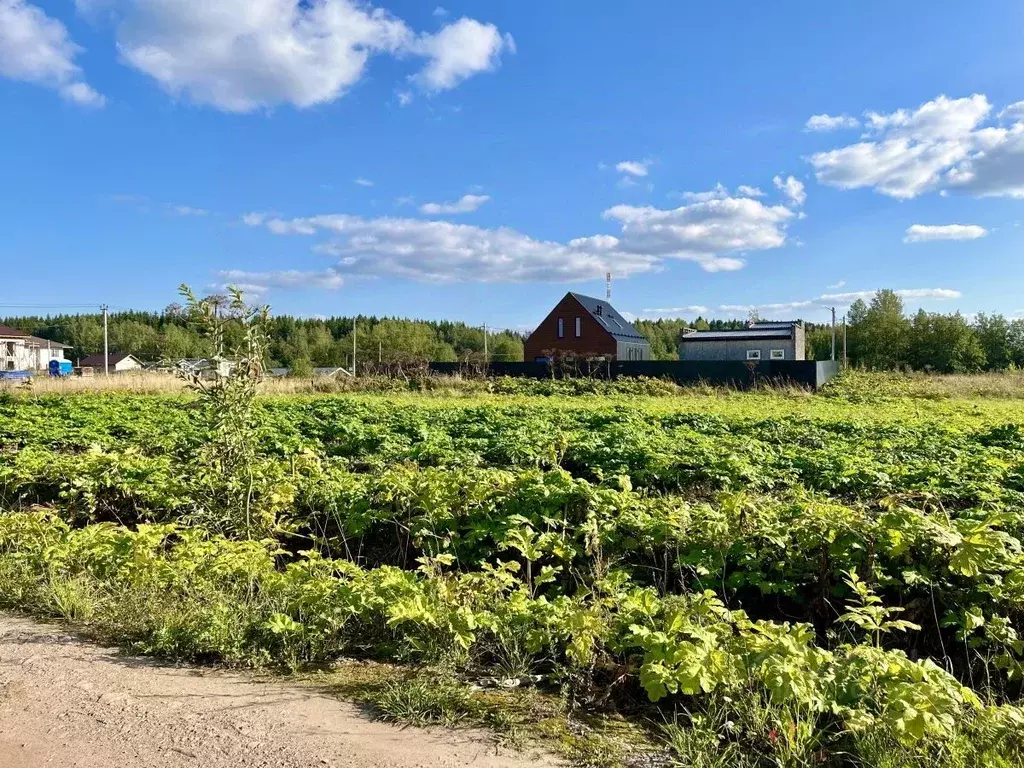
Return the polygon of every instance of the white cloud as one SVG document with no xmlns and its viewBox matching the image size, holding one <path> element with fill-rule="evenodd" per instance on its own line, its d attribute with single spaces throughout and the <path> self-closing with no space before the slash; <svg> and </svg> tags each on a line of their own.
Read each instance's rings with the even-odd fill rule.
<svg viewBox="0 0 1024 768">
<path fill-rule="evenodd" d="M 615 165 L 616 170 L 622 173 L 638 177 L 646 177 L 649 172 L 650 161 L 621 161 Z"/>
<path fill-rule="evenodd" d="M 429 63 L 412 79 L 428 91 L 433 92 L 451 89 L 467 78 L 477 73 L 491 71 L 499 66 L 502 52 L 515 53 L 515 43 L 510 35 L 502 35 L 496 26 L 464 17 L 442 28 L 438 33 L 421 35 L 410 48 L 413 52 L 429 57 Z"/>
<path fill-rule="evenodd" d="M 672 210 L 619 205 L 605 211 L 604 218 L 620 222 L 622 233 L 618 249 L 660 258 L 672 258 L 696 261 L 707 271 L 731 271 L 743 268 L 745 261 L 732 255 L 752 250 L 763 250 L 781 247 L 786 241 L 785 231 L 794 213 L 783 206 L 768 206 L 749 198 L 723 198 L 698 202 Z"/>
<path fill-rule="evenodd" d="M 789 203 L 797 207 L 802 206 L 806 200 L 806 194 L 804 184 L 800 181 L 791 175 L 783 179 L 780 175 L 776 175 L 773 179 L 773 183 L 783 194 Z"/>
<path fill-rule="evenodd" d="M 442 27 L 437 33 L 416 34 L 400 19 L 386 11 L 355 0 L 112 0 L 120 21 L 117 30 L 118 47 L 123 61 L 155 79 L 170 94 L 227 111 L 244 113 L 288 103 L 301 109 L 336 100 L 363 78 L 371 56 L 424 57 L 428 63 L 413 79 L 428 91 L 449 89 L 468 77 L 495 68 L 500 52 L 511 47 L 511 38 L 504 36 L 492 25 L 465 18 Z"/>
<path fill-rule="evenodd" d="M 354 179 L 355 184 L 366 187 L 370 187 L 374 186 L 374 181 L 361 177 Z"/>
<path fill-rule="evenodd" d="M 175 205 L 169 206 L 169 210 L 176 215 L 185 216 L 204 216 L 208 214 L 208 210 L 185 205 Z"/>
<path fill-rule="evenodd" d="M 466 194 L 457 201 L 440 203 L 429 202 L 420 206 L 420 211 L 425 214 L 431 215 L 448 214 L 458 214 L 474 212 L 491 199 L 489 195 L 484 195 Z"/>
<path fill-rule="evenodd" d="M 680 193 L 679 196 L 685 201 L 693 203 L 705 202 L 711 200 L 715 200 L 724 199 L 730 197 L 729 190 L 719 182 L 711 190 L 702 192 L 696 192 L 688 191 Z"/>
<path fill-rule="evenodd" d="M 372 219 L 343 214 L 286 219 L 252 215 L 242 218 L 248 225 L 261 226 L 278 235 L 326 235 L 313 249 L 336 258 L 337 273 L 397 277 L 425 282 L 558 282 L 601 278 L 608 270 L 621 277 L 658 270 L 670 259 L 696 262 L 706 271 L 729 271 L 743 268 L 745 253 L 780 247 L 786 243 L 786 228 L 795 216 L 786 206 L 769 206 L 749 198 L 729 198 L 696 203 L 671 210 L 621 205 L 606 210 L 603 218 L 619 225 L 619 235 L 599 234 L 561 242 L 536 239 L 508 227 L 484 228 L 443 221 L 385 217 Z"/>
<path fill-rule="evenodd" d="M 836 289 L 844 287 L 846 284 L 846 280 L 840 280 L 835 283 L 827 286 L 828 289 Z"/>
<path fill-rule="evenodd" d="M 717 182 L 711 190 L 699 192 L 686 191 L 679 193 L 669 193 L 673 196 L 678 197 L 687 202 L 694 203 L 725 199 L 732 196 L 728 189 L 721 182 Z M 747 185 L 741 185 L 736 188 L 736 196 L 743 198 L 757 198 L 764 197 L 765 193 L 759 187 Z"/>
<path fill-rule="evenodd" d="M 217 276 L 224 281 L 224 286 L 235 285 L 245 292 L 263 294 L 272 288 L 293 289 L 317 288 L 322 289 L 337 289 L 343 285 L 344 279 L 337 270 L 330 268 L 325 270 L 312 271 L 290 270 L 253 272 L 241 270 L 227 270 L 216 272 Z"/>
<path fill-rule="evenodd" d="M 330 239 L 316 246 L 317 251 L 337 258 L 337 271 L 351 274 L 396 277 L 430 283 L 451 282 L 559 282 L 601 278 L 609 269 L 622 276 L 653 270 L 657 260 L 646 256 L 620 253 L 613 249 L 618 239 L 610 237 L 583 238 L 566 243 L 537 240 L 509 228 L 489 229 L 449 222 L 387 217 L 369 220 L 341 213 L 293 220 L 271 219 L 264 224 L 277 235 L 327 233 Z"/>
<path fill-rule="evenodd" d="M 1011 121 L 1010 125 L 985 125 L 993 109 L 985 95 L 976 94 L 966 98 L 952 99 L 942 96 L 913 110 L 902 109 L 886 114 L 872 112 L 867 114 L 868 133 L 858 143 L 811 155 L 810 160 L 819 182 L 842 189 L 871 188 L 880 193 L 899 199 L 909 199 L 931 191 L 960 192 L 980 197 L 997 196 L 1024 198 L 1024 108 L 1019 102 L 1004 109 L 998 117 Z"/>
<path fill-rule="evenodd" d="M 437 17 L 444 17 L 448 15 L 448 11 L 444 7 L 438 6 L 433 10 L 433 15 Z"/>
<path fill-rule="evenodd" d="M 706 314 L 710 311 L 707 306 L 699 305 L 687 305 L 687 306 L 664 308 L 653 308 L 643 309 L 641 315 L 665 318 L 674 318 L 689 317 Z"/>
<path fill-rule="evenodd" d="M 401 90 L 396 93 L 399 105 L 403 107 L 411 104 L 414 99 L 413 92 L 405 90 Z"/>
<path fill-rule="evenodd" d="M 73 60 L 82 49 L 70 39 L 66 27 L 58 20 L 48 16 L 41 9 L 22 0 L 0 0 L 0 77 L 31 83 L 54 89 L 66 100 L 88 107 L 102 107 L 106 99 L 83 81 L 81 69 Z"/>
<path fill-rule="evenodd" d="M 243 223 L 249 226 L 260 226 L 268 219 L 269 214 L 262 212 L 250 212 L 243 215 L 242 218 Z"/>
<path fill-rule="evenodd" d="M 869 303 L 877 291 L 871 290 L 840 293 L 826 293 L 810 299 L 783 302 L 739 305 L 735 304 L 724 304 L 717 307 L 720 312 L 733 315 L 744 316 L 753 311 L 779 317 L 804 313 L 821 313 L 834 306 L 838 309 L 845 309 L 858 299 Z M 894 292 L 906 300 L 949 300 L 961 298 L 962 292 L 952 289 L 930 288 L 914 288 L 910 289 L 899 289 Z"/>
<path fill-rule="evenodd" d="M 914 111 L 900 109 L 892 113 L 867 112 L 866 116 L 870 133 L 883 135 L 891 139 L 905 138 L 914 141 L 934 141 L 957 140 L 970 134 L 992 109 L 985 95 L 975 94 L 969 97 L 958 99 L 949 99 L 943 95 L 932 101 L 927 102 Z"/>
<path fill-rule="evenodd" d="M 1010 120 L 1015 122 L 1024 118 L 1024 101 L 1020 101 L 1006 107 L 999 113 L 998 117 L 1001 119 Z"/>
<path fill-rule="evenodd" d="M 916 224 L 907 228 L 904 239 L 904 243 L 917 243 L 950 240 L 958 241 L 979 239 L 988 235 L 988 230 L 978 225 L 962 225 L 958 224 L 942 225 L 924 225 Z"/>
<path fill-rule="evenodd" d="M 805 125 L 807 130 L 817 132 L 827 132 L 844 129 L 852 129 L 860 127 L 860 122 L 857 118 L 843 114 L 838 116 L 831 116 L 827 114 L 812 115 L 807 121 Z"/>
</svg>

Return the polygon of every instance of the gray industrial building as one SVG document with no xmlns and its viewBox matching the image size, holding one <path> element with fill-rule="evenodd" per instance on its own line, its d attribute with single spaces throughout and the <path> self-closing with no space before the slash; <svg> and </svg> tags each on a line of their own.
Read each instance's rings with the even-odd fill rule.
<svg viewBox="0 0 1024 768">
<path fill-rule="evenodd" d="M 725 331 L 686 331 L 679 337 L 679 359 L 683 361 L 740 361 L 805 360 L 805 331 L 801 321 L 786 321 L 782 322 L 755 322 L 742 329 Z"/>
</svg>

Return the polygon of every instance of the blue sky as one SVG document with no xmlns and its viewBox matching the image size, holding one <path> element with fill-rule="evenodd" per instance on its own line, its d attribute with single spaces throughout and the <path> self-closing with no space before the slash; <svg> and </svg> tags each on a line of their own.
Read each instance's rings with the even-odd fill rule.
<svg viewBox="0 0 1024 768">
<path fill-rule="evenodd" d="M 0 166 L 3 170 L 0 315 L 19 305 L 107 304 L 157 310 L 175 298 L 176 285 L 243 284 L 284 314 L 389 314 L 530 328 L 566 290 L 602 295 L 605 269 L 614 272 L 614 304 L 635 316 L 745 316 L 751 306 L 768 315 L 823 319 L 828 305 L 843 307 L 862 292 L 887 287 L 904 290 L 908 308 L 1021 313 L 1024 233 L 1024 6 L 1003 2 L 720 3 L 448 2 L 393 1 L 375 6 L 343 0 L 0 0 Z"/>
</svg>

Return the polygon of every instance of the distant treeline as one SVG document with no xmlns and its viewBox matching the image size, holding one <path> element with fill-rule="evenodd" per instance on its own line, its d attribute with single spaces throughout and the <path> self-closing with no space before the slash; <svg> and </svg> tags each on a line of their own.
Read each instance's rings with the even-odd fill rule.
<svg viewBox="0 0 1024 768">
<path fill-rule="evenodd" d="M 684 330 L 740 330 L 746 323 L 740 320 L 721 320 L 707 319 L 700 316 L 692 321 L 678 319 L 634 320 L 633 325 L 650 341 L 653 360 L 675 360 L 679 358 L 679 337 Z"/>
<path fill-rule="evenodd" d="M 413 320 L 359 316 L 316 319 L 275 316 L 271 320 L 270 362 L 272 366 L 301 368 L 351 366 L 353 354 L 353 320 L 356 328 L 356 354 L 359 365 L 381 362 L 389 364 L 431 360 L 442 361 L 483 360 L 484 330 L 458 322 Z M 211 352 L 207 342 L 188 321 L 180 307 L 171 304 L 163 313 L 129 312 L 112 313 L 108 320 L 109 350 L 136 355 L 142 361 L 171 361 L 209 356 Z M 73 347 L 66 356 L 74 360 L 90 354 L 101 353 L 103 348 L 102 316 L 98 314 L 8 317 L 0 322 Z M 489 331 L 487 335 L 487 356 L 493 360 L 521 361 L 523 357 L 523 336 L 511 331 Z"/>
<path fill-rule="evenodd" d="M 961 315 L 920 312 L 908 318 L 901 297 L 891 290 L 881 290 L 868 302 L 857 300 L 848 309 L 848 358 L 853 365 L 877 369 L 909 368 L 952 373 L 1024 367 L 1024 320 L 981 314 L 970 320 Z M 355 321 L 358 365 L 377 363 L 483 361 L 484 329 L 458 322 L 413 320 L 359 316 L 315 319 L 276 316 L 271 319 L 271 365 L 293 368 L 351 366 L 353 351 L 352 334 Z M 125 312 L 112 314 L 109 319 L 110 351 L 132 353 L 145 362 L 209 356 L 210 349 L 177 304 L 168 306 L 163 313 Z M 75 359 L 102 351 L 102 317 L 96 314 L 43 317 L 10 317 L 0 321 L 39 336 L 73 346 L 68 357 Z M 678 359 L 678 338 L 683 329 L 722 330 L 743 328 L 745 321 L 698 318 L 694 320 L 637 320 L 634 324 L 650 341 L 654 360 Z M 510 330 L 487 333 L 487 352 L 490 360 L 523 361 L 523 335 Z M 807 358 L 828 360 L 831 350 L 831 330 L 828 325 L 809 323 L 807 327 Z M 837 332 L 837 358 L 842 354 L 842 328 Z"/>
<path fill-rule="evenodd" d="M 884 370 L 907 368 L 948 373 L 1024 368 L 1024 319 L 1010 319 L 998 314 L 980 314 L 971 320 L 958 313 L 946 314 L 921 311 L 907 317 L 901 297 L 892 290 L 880 290 L 867 302 L 858 299 L 847 310 L 847 354 L 851 365 Z M 699 317 L 693 321 L 673 320 L 637 321 L 633 324 L 650 340 L 654 359 L 678 359 L 678 335 L 686 328 L 701 330 L 721 330 L 742 328 L 747 321 L 714 321 Z M 830 324 L 806 323 L 807 359 L 830 359 L 832 331 Z M 836 336 L 836 357 L 841 359 L 843 335 L 839 325 Z M 794 319 L 788 317 L 756 319 Z"/>
<path fill-rule="evenodd" d="M 868 302 L 857 300 L 849 308 L 847 314 L 847 336 L 848 358 L 852 365 L 874 369 L 888 370 L 904 368 L 947 373 L 960 373 L 984 370 L 1002 370 L 1024 367 L 1024 319 L 1009 319 L 999 314 L 979 314 L 970 320 L 959 313 L 931 313 L 921 310 L 911 316 L 906 316 L 902 298 L 892 290 L 881 290 Z M 807 339 L 808 357 L 828 359 L 831 347 L 831 328 L 827 325 L 808 326 Z M 837 329 L 837 358 L 842 355 L 842 327 Z"/>
</svg>

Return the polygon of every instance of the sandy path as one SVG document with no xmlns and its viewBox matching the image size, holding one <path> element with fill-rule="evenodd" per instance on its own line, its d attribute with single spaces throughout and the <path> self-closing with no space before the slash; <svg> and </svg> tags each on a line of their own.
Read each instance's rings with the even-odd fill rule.
<svg viewBox="0 0 1024 768">
<path fill-rule="evenodd" d="M 163 666 L 151 660 L 120 656 L 117 651 L 89 644 L 55 627 L 0 615 L 0 768 L 32 768 L 50 766 L 89 768 L 182 767 L 225 768 L 355 766 L 370 768 L 402 768 L 472 766 L 483 768 L 542 768 L 556 764 L 548 758 L 499 750 L 482 734 L 463 731 L 404 729 L 368 720 L 356 706 L 297 687 L 236 672 Z"/>
</svg>

